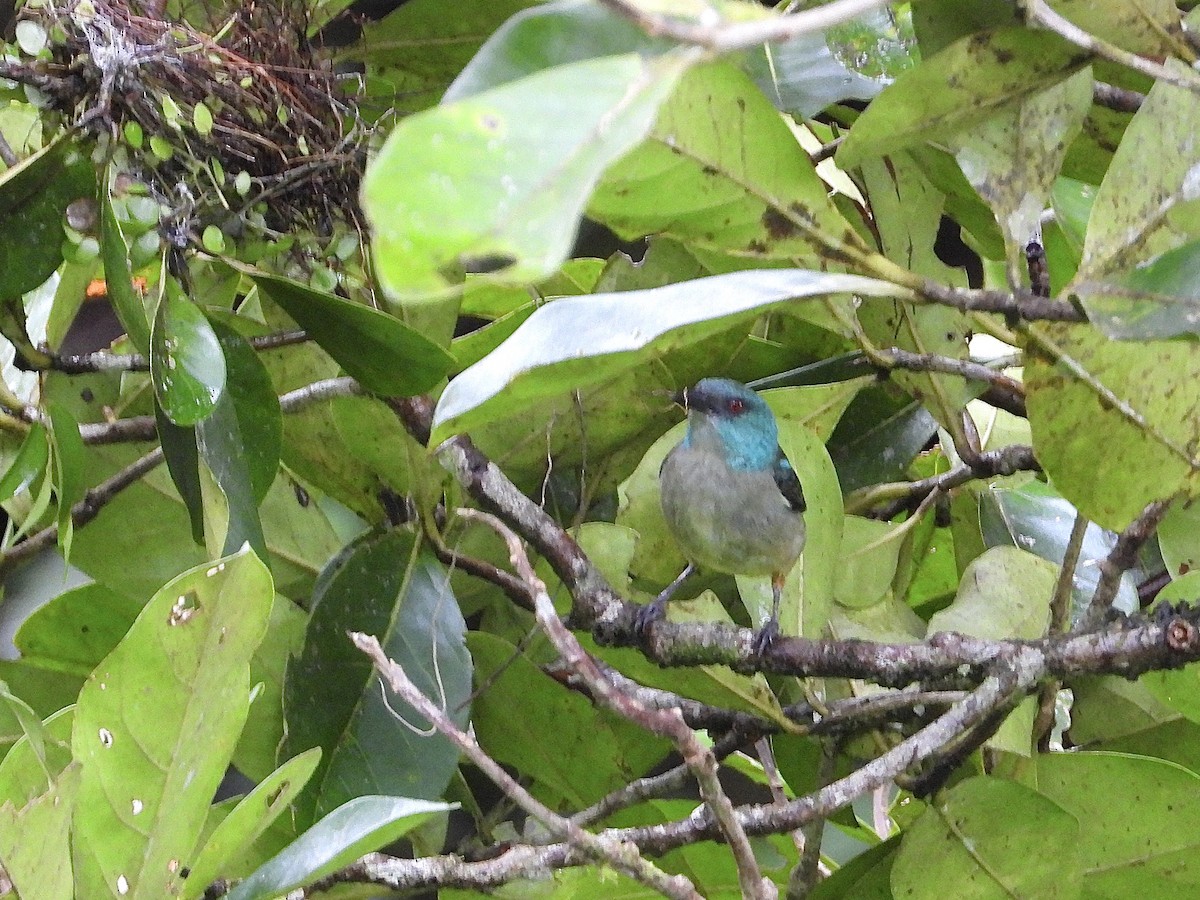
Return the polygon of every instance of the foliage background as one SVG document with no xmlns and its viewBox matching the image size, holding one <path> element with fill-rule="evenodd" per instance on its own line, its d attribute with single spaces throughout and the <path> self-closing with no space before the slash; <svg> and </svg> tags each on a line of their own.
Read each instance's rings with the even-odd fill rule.
<svg viewBox="0 0 1200 900">
<path fill-rule="evenodd" d="M 1194 610 L 1137 616 L 1154 601 L 1194 600 L 1200 431 L 1196 296 L 1200 107 L 1195 14 L 1164 0 L 836 2 L 797 12 L 738 2 L 407 2 L 382 12 L 316 0 L 263 6 L 26 4 L 9 26 L 0 75 L 1 500 L 9 518 L 0 561 L 14 646 L 0 666 L 0 861 L 19 897 L 369 896 L 409 888 L 574 895 L 905 897 L 1177 896 L 1196 885 L 1197 723 Z M 657 467 L 682 432 L 665 394 L 714 374 L 762 388 L 809 499 L 807 552 L 786 586 L 782 640 L 760 659 L 748 649 L 770 591 L 755 579 L 708 576 L 646 635 L 631 619 L 683 566 L 658 513 Z M 371 634 L 445 717 L 389 694 L 347 630 Z M 119 324 L 111 348 L 78 347 L 89 285 L 107 298 Z M 30 583 L 47 604 L 18 614 L 12 595 Z M 504 527 L 526 540 L 533 569 L 504 543 Z M 578 238 L 582 217 L 608 230 L 605 244 Z M 548 603 L 576 629 L 555 632 Z M 495 533 L 465 507 L 498 515 Z"/>
</svg>

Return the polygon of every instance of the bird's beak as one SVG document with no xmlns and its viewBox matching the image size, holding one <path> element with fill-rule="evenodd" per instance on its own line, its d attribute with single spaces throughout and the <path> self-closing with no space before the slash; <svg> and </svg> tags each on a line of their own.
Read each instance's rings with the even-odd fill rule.
<svg viewBox="0 0 1200 900">
<path fill-rule="evenodd" d="M 673 402 L 687 410 L 689 410 L 688 388 L 683 388 L 672 395 Z"/>
</svg>

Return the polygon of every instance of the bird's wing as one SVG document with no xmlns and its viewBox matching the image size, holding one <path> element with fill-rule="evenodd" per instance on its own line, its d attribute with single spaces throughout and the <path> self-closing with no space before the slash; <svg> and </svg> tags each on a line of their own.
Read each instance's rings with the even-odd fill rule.
<svg viewBox="0 0 1200 900">
<path fill-rule="evenodd" d="M 784 498 L 792 510 L 799 513 L 806 511 L 806 503 L 801 484 L 795 471 L 781 449 L 778 449 L 772 472 L 775 482 Z"/>
</svg>

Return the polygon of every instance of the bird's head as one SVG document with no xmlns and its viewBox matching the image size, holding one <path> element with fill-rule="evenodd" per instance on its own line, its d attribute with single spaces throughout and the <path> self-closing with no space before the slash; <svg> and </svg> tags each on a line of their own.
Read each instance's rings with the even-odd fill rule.
<svg viewBox="0 0 1200 900">
<path fill-rule="evenodd" d="M 759 395 L 739 382 L 721 378 L 706 378 L 676 395 L 676 399 L 688 412 L 688 431 L 684 441 L 686 445 L 722 451 L 732 469 L 764 469 L 774 464 L 778 447 L 778 429 L 773 413 Z"/>
</svg>

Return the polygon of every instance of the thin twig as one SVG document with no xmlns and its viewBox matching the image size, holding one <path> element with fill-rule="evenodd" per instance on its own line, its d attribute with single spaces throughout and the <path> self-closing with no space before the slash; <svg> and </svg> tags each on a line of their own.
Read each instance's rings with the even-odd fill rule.
<svg viewBox="0 0 1200 900">
<path fill-rule="evenodd" d="M 164 461 L 163 449 L 157 447 L 148 453 L 86 492 L 83 499 L 72 507 L 71 518 L 74 528 L 82 527 L 95 518 L 104 506 L 122 491 L 137 481 Z M 6 571 L 13 565 L 32 556 L 53 544 L 58 539 L 58 524 L 55 523 L 32 535 L 0 555 L 0 572 Z"/>
<path fill-rule="evenodd" d="M 647 12 L 632 0 L 601 0 L 603 5 L 634 23 L 649 35 L 665 37 L 684 43 L 702 47 L 715 53 L 728 53 L 755 47 L 762 44 L 786 41 L 804 35 L 817 33 L 846 22 L 887 4 L 887 0 L 837 0 L 819 7 L 788 15 L 743 22 L 723 22 L 696 24 Z"/>
<path fill-rule="evenodd" d="M 946 493 L 970 481 L 1014 474 L 1019 471 L 1040 471 L 1041 467 L 1037 461 L 1032 448 L 1024 445 L 1013 445 L 980 453 L 969 463 L 965 462 L 946 472 L 911 482 L 898 482 L 875 485 L 852 492 L 845 501 L 846 513 L 860 514 L 870 510 L 873 517 L 886 521 L 903 511 L 917 508 L 932 492 Z"/>
<path fill-rule="evenodd" d="M 1100 57 L 1124 66 L 1152 78 L 1200 94 L 1200 81 L 1186 69 L 1175 71 L 1166 66 L 1116 46 L 1084 30 L 1058 13 L 1042 0 L 1023 0 L 1027 23 L 1039 25 L 1056 33 L 1068 41 Z"/>
<path fill-rule="evenodd" d="M 1096 81 L 1093 85 L 1093 100 L 1096 104 L 1118 112 L 1124 112 L 1133 113 L 1138 111 L 1145 99 L 1145 95 L 1138 92 L 1117 87 L 1108 83 Z"/>
<path fill-rule="evenodd" d="M 1050 614 L 1048 634 L 1061 634 L 1069 629 L 1074 579 L 1089 522 L 1087 518 L 1077 511 L 1049 608 Z M 1063 684 L 1059 680 L 1051 680 L 1041 687 L 1038 710 L 1033 729 L 1033 738 L 1040 752 L 1048 752 L 1050 737 L 1053 728 L 1058 694 Z"/>
<path fill-rule="evenodd" d="M 818 882 L 820 875 L 821 839 L 824 831 L 825 817 L 815 817 L 801 827 L 800 832 L 803 836 L 803 847 L 800 859 L 790 874 L 787 893 L 788 900 L 801 900 L 809 895 Z M 817 775 L 818 788 L 823 788 L 834 780 L 837 756 L 833 747 L 826 743 L 821 746 L 821 755 Z"/>
<path fill-rule="evenodd" d="M 1171 499 L 1150 502 L 1142 513 L 1121 533 L 1109 554 L 1099 564 L 1100 576 L 1096 589 L 1081 622 L 1094 627 L 1102 622 L 1116 595 L 1122 574 L 1136 564 L 1138 553 L 1142 546 L 1153 534 L 1170 506 Z"/>
<path fill-rule="evenodd" d="M 700 896 L 684 876 L 669 876 L 642 858 L 634 845 L 620 841 L 613 841 L 586 831 L 551 810 L 531 795 L 482 749 L 474 739 L 457 727 L 441 708 L 422 693 L 401 666 L 388 658 L 375 637 L 352 631 L 349 636 L 357 648 L 371 659 L 376 669 L 394 693 L 425 717 L 518 805 L 554 834 L 580 849 L 593 859 L 607 863 L 632 878 L 668 896 L 691 900 Z"/>
<path fill-rule="evenodd" d="M 717 764 L 710 751 L 699 742 L 678 711 L 649 708 L 615 687 L 604 675 L 561 622 L 544 585 L 536 574 L 517 535 L 495 515 L 463 508 L 458 514 L 483 522 L 499 534 L 509 548 L 511 562 L 534 595 L 536 614 L 539 623 L 564 662 L 585 680 L 594 697 L 605 707 L 652 732 L 671 740 L 696 778 L 707 808 L 718 825 L 734 856 L 743 896 L 766 899 L 777 895 L 773 883 L 763 878 L 748 839 L 736 817 L 733 806 L 720 784 L 717 774 Z"/>
</svg>

